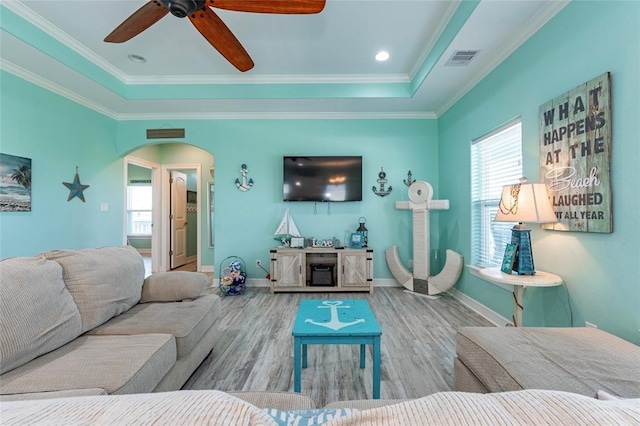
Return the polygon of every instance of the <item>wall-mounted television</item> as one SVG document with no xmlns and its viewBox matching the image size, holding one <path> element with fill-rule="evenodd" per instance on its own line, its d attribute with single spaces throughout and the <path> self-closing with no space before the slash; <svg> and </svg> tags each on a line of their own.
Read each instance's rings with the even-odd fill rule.
<svg viewBox="0 0 640 426">
<path fill-rule="evenodd" d="M 325 201 L 329 202 L 362 201 L 362 156 L 284 156 L 283 161 L 283 201 L 309 201 L 320 202 Z"/>
</svg>

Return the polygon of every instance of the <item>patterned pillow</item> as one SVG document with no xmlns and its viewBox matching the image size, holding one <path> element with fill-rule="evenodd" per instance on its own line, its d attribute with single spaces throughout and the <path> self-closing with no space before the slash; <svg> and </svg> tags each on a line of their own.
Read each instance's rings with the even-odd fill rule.
<svg viewBox="0 0 640 426">
<path fill-rule="evenodd" d="M 279 426 L 302 426 L 321 425 L 333 420 L 337 420 L 357 411 L 359 411 L 354 409 L 345 408 L 341 409 L 317 409 L 309 410 L 283 411 L 275 409 L 266 409 L 264 410 L 268 415 L 272 417 Z"/>
</svg>

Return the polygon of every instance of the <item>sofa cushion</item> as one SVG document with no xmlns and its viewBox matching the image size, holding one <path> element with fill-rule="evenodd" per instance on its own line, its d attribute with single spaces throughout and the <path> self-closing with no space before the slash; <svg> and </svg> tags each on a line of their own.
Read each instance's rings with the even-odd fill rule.
<svg viewBox="0 0 640 426">
<path fill-rule="evenodd" d="M 55 262 L 40 258 L 11 258 L 0 261 L 0 322 L 2 330 L 0 334 L 0 373 L 4 373 L 22 365 L 38 356 L 64 345 L 81 334 L 81 321 L 79 312 L 62 279 L 62 268 Z"/>
<path fill-rule="evenodd" d="M 359 410 L 365 410 L 377 408 L 392 405 L 398 404 L 407 400 L 403 399 L 365 399 L 361 400 L 356 400 L 338 401 L 327 404 L 324 408 L 331 409 L 347 409 L 349 408 Z"/>
<path fill-rule="evenodd" d="M 317 407 L 311 398 L 304 394 L 295 392 L 273 391 L 240 391 L 238 392 L 228 392 L 228 394 L 247 402 L 259 408 L 266 409 L 273 409 L 282 411 L 305 410 L 312 410 Z"/>
<path fill-rule="evenodd" d="M 640 347 L 601 330 L 593 328 L 550 328 L 470 327 L 459 329 L 457 337 L 457 357 L 491 392 L 498 392 L 525 389 L 546 389 L 572 392 L 592 397 L 600 389 L 619 396 L 633 398 L 640 398 Z"/>
<path fill-rule="evenodd" d="M 0 404 L 0 417 L 3 425 L 31 425 L 35 424 L 48 425 L 228 425 L 263 426 L 276 424 L 264 411 L 250 404 L 219 391 L 185 391 L 130 395 L 104 396 L 13 402 Z"/>
<path fill-rule="evenodd" d="M 210 294 L 187 302 L 155 303 L 139 304 L 121 315 L 112 319 L 106 323 L 87 333 L 93 335 L 123 335 L 153 333 L 169 333 L 175 337 L 177 348 L 177 359 L 182 358 L 193 349 L 218 317 L 220 313 L 221 305 L 219 296 Z"/>
<path fill-rule="evenodd" d="M 5 394 L 58 391 L 78 389 L 102 388 L 111 394 L 122 394 L 150 392 L 175 363 L 176 357 L 175 340 L 170 334 L 149 334 L 133 336 L 82 336 L 54 351 L 39 357 L 26 364 L 0 376 L 1 392 Z"/>
<path fill-rule="evenodd" d="M 61 398 L 66 398 L 82 396 L 88 396 L 107 395 L 108 393 L 103 388 L 90 388 L 86 389 L 77 389 L 61 391 L 38 392 L 30 393 L 8 394 L 0 394 L 0 402 L 20 401 Z"/>
<path fill-rule="evenodd" d="M 63 279 L 80 312 L 82 323 L 82 331 L 86 332 L 134 306 L 140 299 L 142 286 L 145 272 L 143 259 L 134 248 L 127 246 L 80 250 L 57 250 L 42 254 L 47 258 L 57 262 L 63 267 Z"/>
<path fill-rule="evenodd" d="M 172 271 L 155 273 L 146 278 L 143 285 L 140 303 L 159 302 L 170 302 L 195 299 L 201 295 L 208 282 L 208 277 L 204 274 L 195 272 L 181 271 Z"/>
</svg>

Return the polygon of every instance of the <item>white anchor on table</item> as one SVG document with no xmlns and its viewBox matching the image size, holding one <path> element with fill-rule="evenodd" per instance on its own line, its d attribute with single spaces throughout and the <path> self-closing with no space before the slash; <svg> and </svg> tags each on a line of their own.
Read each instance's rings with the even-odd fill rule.
<svg viewBox="0 0 640 426">
<path fill-rule="evenodd" d="M 338 316 L 337 308 L 350 308 L 350 306 L 340 306 L 344 303 L 341 301 L 323 301 L 322 304 L 326 306 L 318 306 L 319 309 L 325 308 L 329 308 L 331 313 L 331 318 L 329 322 L 317 322 L 311 319 L 306 319 L 305 322 L 324 327 L 329 328 L 333 330 L 338 330 L 345 327 L 365 322 L 365 319 L 357 319 L 352 322 L 340 322 Z"/>
</svg>

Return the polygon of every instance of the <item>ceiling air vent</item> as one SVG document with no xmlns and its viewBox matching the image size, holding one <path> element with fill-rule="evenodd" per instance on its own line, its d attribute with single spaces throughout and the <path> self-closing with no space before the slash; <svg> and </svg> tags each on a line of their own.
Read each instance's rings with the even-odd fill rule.
<svg viewBox="0 0 640 426">
<path fill-rule="evenodd" d="M 185 138 L 185 128 L 161 128 L 159 129 L 147 129 L 147 139 L 157 139 L 178 138 Z"/>
<path fill-rule="evenodd" d="M 460 50 L 454 52 L 450 59 L 445 63 L 445 66 L 464 66 L 468 65 L 471 60 L 479 53 L 479 50 Z"/>
</svg>

